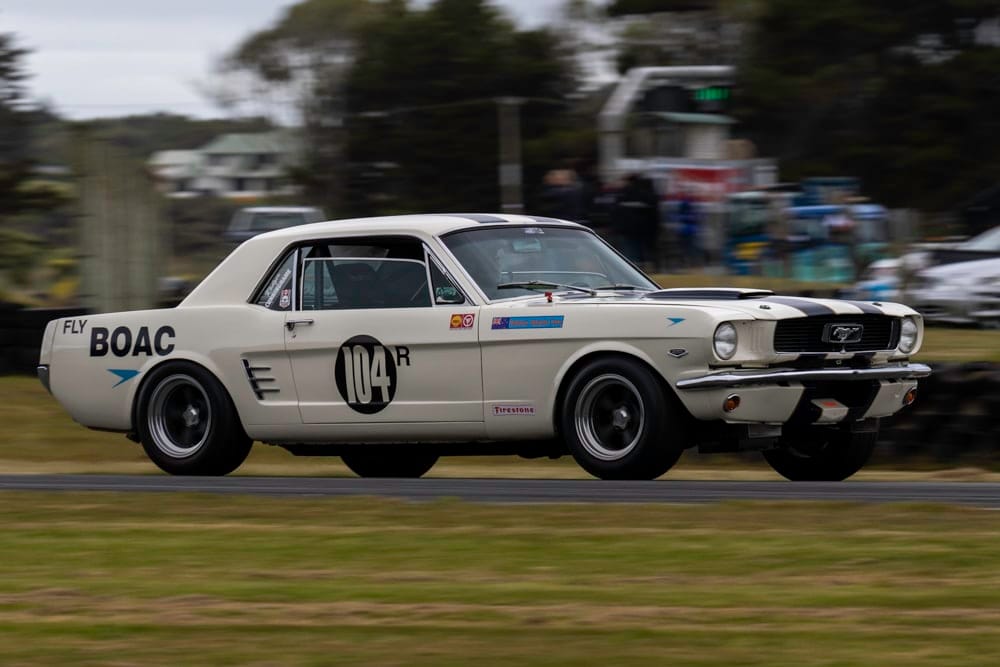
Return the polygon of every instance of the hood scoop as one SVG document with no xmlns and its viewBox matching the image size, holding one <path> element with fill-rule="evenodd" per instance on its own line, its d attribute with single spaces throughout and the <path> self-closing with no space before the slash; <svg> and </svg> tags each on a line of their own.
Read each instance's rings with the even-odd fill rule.
<svg viewBox="0 0 1000 667">
<path fill-rule="evenodd" d="M 740 300 L 760 298 L 774 295 L 773 291 L 758 289 L 734 288 L 673 288 L 664 289 L 644 295 L 644 299 L 673 300 Z"/>
</svg>

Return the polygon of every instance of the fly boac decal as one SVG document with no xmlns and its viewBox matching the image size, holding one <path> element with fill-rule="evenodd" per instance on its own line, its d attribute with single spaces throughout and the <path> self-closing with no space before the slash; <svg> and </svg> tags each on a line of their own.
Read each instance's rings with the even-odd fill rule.
<svg viewBox="0 0 1000 667">
<path fill-rule="evenodd" d="M 161 326 L 152 334 L 147 326 L 139 327 L 135 334 L 129 327 L 120 326 L 111 331 L 105 327 L 92 327 L 90 341 L 90 357 L 101 357 L 106 356 L 110 353 L 117 357 L 136 356 L 162 356 L 169 355 L 175 348 L 173 341 L 175 337 L 175 330 L 170 326 Z"/>
<path fill-rule="evenodd" d="M 409 348 L 404 346 L 386 346 L 372 336 L 360 335 L 351 338 L 341 345 L 336 358 L 334 370 L 336 385 L 341 396 L 350 408 L 362 414 L 374 414 L 383 410 L 391 403 L 396 393 L 398 382 L 398 368 L 410 366 Z"/>
</svg>

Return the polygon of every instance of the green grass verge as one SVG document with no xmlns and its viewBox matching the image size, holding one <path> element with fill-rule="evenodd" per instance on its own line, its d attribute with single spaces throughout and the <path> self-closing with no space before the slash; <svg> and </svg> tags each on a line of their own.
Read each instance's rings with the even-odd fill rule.
<svg viewBox="0 0 1000 667">
<path fill-rule="evenodd" d="M 925 330 L 925 338 L 922 349 L 917 356 L 918 361 L 947 362 L 978 362 L 982 361 L 1000 363 L 1000 330 L 981 330 L 935 327 L 930 327 Z"/>
<path fill-rule="evenodd" d="M 467 665 L 472 664 L 906 665 L 981 665 L 1000 650 L 1000 569 L 1000 515 L 958 508 L 835 504 L 727 504 L 707 506 L 486 506 L 447 501 L 419 505 L 371 499 L 304 499 L 152 494 L 34 494 L 0 493 L 6 517 L 0 548 L 0 640 L 7 664 Z"/>
</svg>

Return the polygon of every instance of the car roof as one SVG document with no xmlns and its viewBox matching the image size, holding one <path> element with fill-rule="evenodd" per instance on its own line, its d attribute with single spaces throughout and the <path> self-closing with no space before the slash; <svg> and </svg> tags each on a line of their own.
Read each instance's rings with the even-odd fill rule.
<svg viewBox="0 0 1000 667">
<path fill-rule="evenodd" d="M 296 212 L 304 212 L 315 211 L 320 210 L 314 207 L 298 206 L 262 206 L 258 207 L 244 207 L 239 210 L 245 212 L 260 213 Z"/>
<path fill-rule="evenodd" d="M 576 223 L 543 216 L 488 213 L 438 213 L 436 214 L 418 214 L 335 220 L 314 223 L 268 232 L 255 238 L 291 240 L 308 239 L 327 234 L 338 234 L 358 232 L 376 234 L 399 234 L 418 230 L 425 233 L 438 236 L 463 229 L 495 225 L 510 225 L 553 224 L 570 227 L 583 227 Z"/>
<path fill-rule="evenodd" d="M 246 299 L 249 291 L 260 281 L 262 271 L 272 264 L 282 250 L 293 244 L 340 235 L 351 236 L 381 235 L 386 236 L 401 236 L 410 235 L 437 236 L 460 230 L 521 225 L 556 225 L 567 228 L 587 229 L 580 224 L 541 216 L 502 214 L 459 213 L 442 213 L 393 216 L 329 221 L 294 226 L 259 234 L 243 242 L 206 277 L 180 305 L 187 307 L 235 303 Z"/>
</svg>

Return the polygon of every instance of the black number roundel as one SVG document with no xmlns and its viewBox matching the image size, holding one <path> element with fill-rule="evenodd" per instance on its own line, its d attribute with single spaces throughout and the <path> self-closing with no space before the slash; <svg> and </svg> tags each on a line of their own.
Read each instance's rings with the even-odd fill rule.
<svg viewBox="0 0 1000 667">
<path fill-rule="evenodd" d="M 360 335 L 348 339 L 339 349 L 335 363 L 335 381 L 340 395 L 353 410 L 365 414 L 374 414 L 386 408 L 394 398 L 397 384 L 397 370 L 392 351 L 372 336 Z"/>
</svg>

